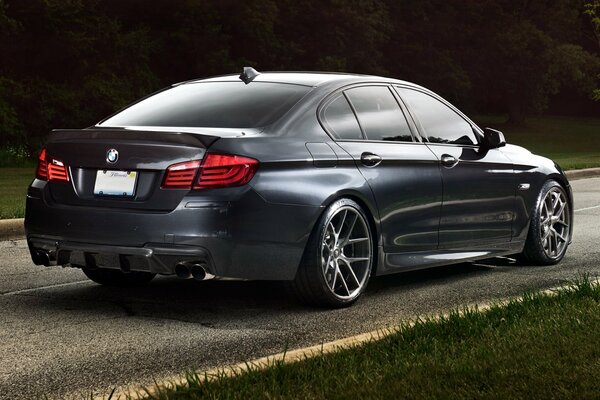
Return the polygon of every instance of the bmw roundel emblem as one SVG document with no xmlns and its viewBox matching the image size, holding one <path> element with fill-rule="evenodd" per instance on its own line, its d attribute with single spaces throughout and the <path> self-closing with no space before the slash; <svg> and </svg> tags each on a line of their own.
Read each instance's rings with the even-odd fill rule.
<svg viewBox="0 0 600 400">
<path fill-rule="evenodd" d="M 115 149 L 109 149 L 107 152 L 106 157 L 106 161 L 113 164 L 117 162 L 119 155 L 118 151 Z"/>
</svg>

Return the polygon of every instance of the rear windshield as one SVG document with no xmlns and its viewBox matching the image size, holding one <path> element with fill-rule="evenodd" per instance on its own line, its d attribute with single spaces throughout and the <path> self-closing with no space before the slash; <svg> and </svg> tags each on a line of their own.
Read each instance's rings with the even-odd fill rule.
<svg viewBox="0 0 600 400">
<path fill-rule="evenodd" d="M 153 95 L 127 108 L 104 121 L 98 125 L 115 127 L 128 126 L 158 126 L 236 128 L 255 128 L 268 126 L 279 119 L 311 89 L 310 87 L 290 84 L 259 82 L 253 82 L 247 85 L 241 82 L 207 82 L 183 84 Z"/>
</svg>

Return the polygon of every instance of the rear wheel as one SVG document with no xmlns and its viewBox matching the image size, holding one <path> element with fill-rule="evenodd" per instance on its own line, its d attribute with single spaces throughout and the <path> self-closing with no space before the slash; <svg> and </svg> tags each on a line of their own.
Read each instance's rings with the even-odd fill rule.
<svg viewBox="0 0 600 400">
<path fill-rule="evenodd" d="M 310 238 L 301 264 L 295 280 L 291 284 L 292 291 L 301 299 L 308 304 L 331 307 L 342 307 L 350 305 L 358 299 L 365 289 L 372 270 L 373 262 L 373 242 L 372 233 L 365 213 L 357 203 L 349 199 L 340 199 L 329 206 L 318 222 Z"/>
<path fill-rule="evenodd" d="M 524 250 L 520 257 L 526 261 L 540 265 L 551 265 L 560 262 L 565 254 L 571 238 L 571 211 L 567 195 L 564 189 L 558 182 L 551 180 L 545 183 L 541 190 L 535 210 L 532 216 L 528 235 Z"/>
<path fill-rule="evenodd" d="M 102 285 L 113 286 L 134 286 L 146 284 L 154 278 L 156 274 L 145 272 L 139 272 L 137 271 L 125 273 L 119 270 L 98 268 L 92 269 L 86 267 L 82 267 L 84 274 L 91 280 Z"/>
</svg>

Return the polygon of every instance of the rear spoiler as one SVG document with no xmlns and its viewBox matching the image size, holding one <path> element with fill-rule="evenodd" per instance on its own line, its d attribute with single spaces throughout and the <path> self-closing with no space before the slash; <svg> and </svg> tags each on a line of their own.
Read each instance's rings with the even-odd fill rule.
<svg viewBox="0 0 600 400">
<path fill-rule="evenodd" d="M 145 130 L 137 130 L 108 128 L 88 128 L 86 129 L 66 129 L 52 130 L 48 139 L 48 143 L 52 143 L 71 142 L 81 140 L 94 140 L 98 139 L 107 140 L 126 140 L 176 144 L 195 147 L 202 147 L 207 148 L 221 137 L 206 134 L 181 132 Z"/>
</svg>

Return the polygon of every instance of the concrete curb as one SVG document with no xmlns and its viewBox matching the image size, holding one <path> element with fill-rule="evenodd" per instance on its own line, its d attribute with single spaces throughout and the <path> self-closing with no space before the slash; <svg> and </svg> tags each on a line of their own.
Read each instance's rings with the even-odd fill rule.
<svg viewBox="0 0 600 400">
<path fill-rule="evenodd" d="M 16 219 L 0 220 L 0 241 L 23 239 L 25 238 L 24 227 L 24 219 Z M 588 168 L 590 169 L 571 170 L 565 172 L 568 179 L 573 180 L 595 177 L 600 176 L 600 168 Z"/>
<path fill-rule="evenodd" d="M 24 228 L 24 221 L 23 217 L 18 219 L 8 219 L 0 220 L 0 241 L 22 239 L 25 237 Z"/>
<path fill-rule="evenodd" d="M 587 178 L 596 177 L 600 176 L 600 168 L 587 168 L 589 169 L 584 169 L 565 171 L 566 176 L 570 180 L 574 180 Z"/>
</svg>

